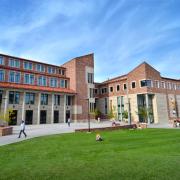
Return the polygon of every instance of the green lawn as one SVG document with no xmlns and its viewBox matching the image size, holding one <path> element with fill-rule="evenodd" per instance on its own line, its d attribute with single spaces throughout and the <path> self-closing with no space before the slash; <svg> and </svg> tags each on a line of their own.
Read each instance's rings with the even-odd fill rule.
<svg viewBox="0 0 180 180">
<path fill-rule="evenodd" d="M 90 134 L 84 133 L 77 133 L 58 135 L 49 136 L 37 138 L 10 145 L 0 147 L 0 179 L 31 179 L 56 179 L 81 180 L 91 179 L 124 180 L 128 179 L 139 180 L 153 179 L 154 180 L 171 180 L 180 179 L 180 129 L 147 129 L 143 130 L 123 130 L 101 133 L 105 140 L 102 142 L 95 142 L 95 133 Z"/>
</svg>

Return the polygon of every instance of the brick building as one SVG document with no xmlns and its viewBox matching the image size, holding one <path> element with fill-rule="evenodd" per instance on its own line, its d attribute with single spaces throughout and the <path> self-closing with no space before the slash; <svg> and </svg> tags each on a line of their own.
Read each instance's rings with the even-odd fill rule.
<svg viewBox="0 0 180 180">
<path fill-rule="evenodd" d="M 15 118 L 8 124 L 13 125 L 20 124 L 21 120 L 25 120 L 26 124 L 36 124 L 55 123 L 66 122 L 69 117 L 73 120 L 83 120 L 87 119 L 88 99 L 89 99 L 90 106 L 94 105 L 93 91 L 94 87 L 94 63 L 93 54 L 75 58 L 61 66 L 57 66 L 53 65 L 25 59 L 2 54 L 0 54 L 0 106 L 1 112 L 6 112 L 10 109 L 14 111 Z"/>
<path fill-rule="evenodd" d="M 66 122 L 69 117 L 74 121 L 87 121 L 88 117 L 88 107 L 90 112 L 97 108 L 102 112 L 101 118 L 106 119 L 109 111 L 115 106 L 115 113 L 121 122 L 123 119 L 123 113 L 127 110 L 129 113 L 129 118 L 131 122 L 146 121 L 137 113 L 140 107 L 146 107 L 152 110 L 151 115 L 148 119 L 149 123 L 169 122 L 175 118 L 180 118 L 180 80 L 161 77 L 160 73 L 148 64 L 145 62 L 141 64 L 126 75 L 120 76 L 101 83 L 94 83 L 94 58 L 93 54 L 77 57 L 60 66 L 53 65 L 11 56 L 2 54 L 0 54 L 0 111 L 5 113 L 8 109 L 12 109 L 15 115 L 14 119 L 9 122 L 12 126 L 20 123 L 22 119 L 26 121 L 26 124 L 36 124 L 55 123 Z"/>
<path fill-rule="evenodd" d="M 144 122 L 145 120 L 143 116 L 138 113 L 139 109 L 148 109 L 149 115 L 147 119 L 148 123 L 165 123 L 170 122 L 175 119 L 180 118 L 180 80 L 163 77 L 162 78 L 159 72 L 151 66 L 145 62 L 144 62 L 138 66 L 127 74 L 125 75 L 110 79 L 101 83 L 97 83 L 95 87 L 96 105 L 102 113 L 102 118 L 106 118 L 109 111 L 113 108 L 118 119 L 121 121 L 123 120 L 123 115 L 124 111 L 129 112 L 129 121 L 134 122 Z"/>
</svg>

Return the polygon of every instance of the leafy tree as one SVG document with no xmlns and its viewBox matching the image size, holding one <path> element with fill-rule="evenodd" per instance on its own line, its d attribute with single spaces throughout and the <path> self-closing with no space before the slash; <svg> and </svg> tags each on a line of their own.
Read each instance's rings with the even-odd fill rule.
<svg viewBox="0 0 180 180">
<path fill-rule="evenodd" d="M 15 119 L 15 115 L 12 109 L 8 109 L 6 112 L 2 111 L 0 111 L 0 119 L 3 123 L 4 126 L 4 122 L 6 124 L 9 122 L 11 122 L 9 121 Z"/>
<path fill-rule="evenodd" d="M 146 124 L 148 122 L 148 118 L 150 118 L 154 115 L 153 114 L 152 108 L 143 107 L 139 107 L 138 110 L 137 114 L 143 118 Z"/>
<path fill-rule="evenodd" d="M 100 110 L 96 108 L 93 113 L 93 115 L 95 116 L 95 120 L 96 119 L 101 116 L 101 111 Z"/>
<path fill-rule="evenodd" d="M 112 120 L 115 119 L 117 119 L 116 107 L 114 106 L 113 106 L 108 113 L 108 118 Z"/>
<path fill-rule="evenodd" d="M 128 119 L 128 111 L 126 110 L 122 113 L 123 119 Z"/>
</svg>

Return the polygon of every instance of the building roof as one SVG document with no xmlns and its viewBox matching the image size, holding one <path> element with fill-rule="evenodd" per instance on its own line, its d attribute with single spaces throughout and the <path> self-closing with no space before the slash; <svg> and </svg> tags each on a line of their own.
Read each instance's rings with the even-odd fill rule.
<svg viewBox="0 0 180 180">
<path fill-rule="evenodd" d="M 41 64 L 49 66 L 53 66 L 57 68 L 58 68 L 67 69 L 61 66 L 50 64 L 38 61 L 34 60 L 27 59 L 19 57 L 9 55 L 5 54 L 1 54 L 0 52 L 0 56 L 5 56 L 11 58 L 18 59 L 26 61 L 31 61 L 29 62 Z"/>
<path fill-rule="evenodd" d="M 19 89 L 29 90 L 40 91 L 50 92 L 65 93 L 71 94 L 75 94 L 77 93 L 73 90 L 64 88 L 56 88 L 40 86 L 26 85 L 22 84 L 18 84 L 6 82 L 0 82 L 0 87 L 6 88 Z"/>
</svg>

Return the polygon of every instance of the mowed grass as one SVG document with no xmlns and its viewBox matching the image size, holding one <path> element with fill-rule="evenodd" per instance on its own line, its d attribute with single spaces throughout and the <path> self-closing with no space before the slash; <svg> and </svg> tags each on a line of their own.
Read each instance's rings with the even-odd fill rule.
<svg viewBox="0 0 180 180">
<path fill-rule="evenodd" d="M 180 179 L 180 129 L 147 129 L 143 130 L 123 130 L 108 132 L 103 132 L 100 134 L 104 137 L 104 142 L 95 142 L 95 133 L 88 134 L 86 133 L 77 133 L 57 135 L 36 138 L 18 143 L 0 147 L 0 179 L 22 179 L 48 179 L 87 180 L 101 179 L 112 180 L 125 180 L 129 179 L 138 180 L 171 180 Z"/>
</svg>

